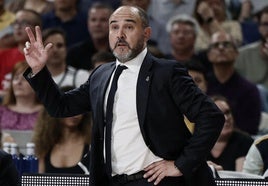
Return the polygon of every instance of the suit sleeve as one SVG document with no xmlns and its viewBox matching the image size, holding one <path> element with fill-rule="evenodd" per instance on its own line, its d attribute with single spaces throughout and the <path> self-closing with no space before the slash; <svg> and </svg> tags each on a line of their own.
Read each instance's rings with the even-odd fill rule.
<svg viewBox="0 0 268 186">
<path fill-rule="evenodd" d="M 207 156 L 214 145 L 220 133 L 223 126 L 225 120 L 223 114 L 209 97 L 203 93 L 201 91 L 194 83 L 191 78 L 188 74 L 185 68 L 180 65 L 175 65 L 170 80 L 170 84 L 172 96 L 176 104 L 184 115 L 191 121 L 195 123 L 195 129 L 192 136 L 189 141 L 188 145 L 185 146 L 180 156 L 176 159 L 175 164 L 181 171 L 185 176 L 190 175 L 206 160 Z"/>
<path fill-rule="evenodd" d="M 11 186 L 17 186 L 20 184 L 19 181 L 19 177 L 18 172 L 16 168 L 14 163 L 13 163 L 11 155 L 8 154 L 3 151 L 0 151 L 0 185 Z"/>
<path fill-rule="evenodd" d="M 36 93 L 36 94 L 40 100 L 44 105 L 49 114 L 53 117 L 68 117 L 80 114 L 82 114 L 91 110 L 90 106 L 89 85 L 88 81 L 76 89 L 69 91 L 65 93 L 61 92 L 56 84 L 53 80 L 46 66 L 37 74 L 31 78 L 28 76 L 32 69 L 28 68 L 23 75 L 30 84 Z"/>
</svg>

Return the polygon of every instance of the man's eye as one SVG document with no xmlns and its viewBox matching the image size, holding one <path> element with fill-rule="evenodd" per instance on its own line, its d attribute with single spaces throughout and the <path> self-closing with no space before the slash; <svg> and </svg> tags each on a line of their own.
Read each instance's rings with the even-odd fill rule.
<svg viewBox="0 0 268 186">
<path fill-rule="evenodd" d="M 89 21 L 94 22 L 96 22 L 97 19 L 93 18 Z"/>
<path fill-rule="evenodd" d="M 63 43 L 60 43 L 56 44 L 57 48 L 61 48 L 65 45 Z"/>
<path fill-rule="evenodd" d="M 110 28 L 114 30 L 118 29 L 118 26 L 113 26 Z"/>
</svg>

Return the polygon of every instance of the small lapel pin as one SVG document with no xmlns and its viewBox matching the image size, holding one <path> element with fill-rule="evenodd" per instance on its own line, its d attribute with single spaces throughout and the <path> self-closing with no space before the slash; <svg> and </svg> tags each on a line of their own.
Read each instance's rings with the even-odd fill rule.
<svg viewBox="0 0 268 186">
<path fill-rule="evenodd" d="M 150 78 L 149 77 L 148 75 L 146 78 L 147 83 L 148 82 Z"/>
</svg>

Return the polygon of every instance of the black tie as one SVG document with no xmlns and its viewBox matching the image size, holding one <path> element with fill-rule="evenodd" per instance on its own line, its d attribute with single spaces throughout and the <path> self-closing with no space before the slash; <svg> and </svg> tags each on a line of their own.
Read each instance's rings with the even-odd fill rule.
<svg viewBox="0 0 268 186">
<path fill-rule="evenodd" d="M 105 150 L 106 154 L 105 156 L 106 160 L 106 164 L 107 170 L 108 175 L 111 175 L 112 170 L 111 161 L 111 133 L 113 117 L 113 109 L 114 99 L 115 93 L 117 89 L 117 82 L 119 77 L 123 70 L 127 68 L 128 67 L 124 66 L 118 65 L 114 74 L 114 76 L 111 85 L 110 91 L 107 99 L 106 116 L 106 125 Z"/>
</svg>

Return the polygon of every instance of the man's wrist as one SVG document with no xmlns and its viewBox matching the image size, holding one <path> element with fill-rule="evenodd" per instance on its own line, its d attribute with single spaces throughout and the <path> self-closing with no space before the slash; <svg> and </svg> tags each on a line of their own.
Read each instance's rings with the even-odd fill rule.
<svg viewBox="0 0 268 186">
<path fill-rule="evenodd" d="M 179 168 L 175 165 L 175 161 L 174 163 L 174 167 L 176 171 L 177 171 L 176 176 L 182 176 L 183 175 Z"/>
<path fill-rule="evenodd" d="M 175 164 L 174 162 L 174 166 L 176 170 L 181 171 L 179 169 Z"/>
<path fill-rule="evenodd" d="M 36 74 L 35 74 L 31 71 L 32 72 L 28 73 L 27 77 L 29 78 L 33 78 Z"/>
</svg>

